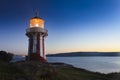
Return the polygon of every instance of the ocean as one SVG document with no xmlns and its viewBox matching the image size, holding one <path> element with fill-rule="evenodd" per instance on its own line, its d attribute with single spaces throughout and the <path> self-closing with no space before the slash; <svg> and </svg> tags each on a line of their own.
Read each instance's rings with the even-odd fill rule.
<svg viewBox="0 0 120 80">
<path fill-rule="evenodd" d="M 76 67 L 86 69 L 91 71 L 105 73 L 120 72 L 120 57 L 47 57 L 47 60 L 50 62 L 62 62 L 70 64 Z"/>
<path fill-rule="evenodd" d="M 90 71 L 98 72 L 105 73 L 120 72 L 120 57 L 47 57 L 48 62 L 61 62 L 73 65 L 74 67 L 86 69 Z M 13 62 L 14 61 L 24 60 L 24 57 L 16 56 L 13 58 Z"/>
</svg>

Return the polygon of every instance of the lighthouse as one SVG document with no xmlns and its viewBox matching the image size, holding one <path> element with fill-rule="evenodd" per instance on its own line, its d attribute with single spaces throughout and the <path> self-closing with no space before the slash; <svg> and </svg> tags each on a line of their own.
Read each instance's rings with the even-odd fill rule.
<svg viewBox="0 0 120 80">
<path fill-rule="evenodd" d="M 30 27 L 26 29 L 26 34 L 28 38 L 29 43 L 28 44 L 28 55 L 26 60 L 31 61 L 36 61 L 47 62 L 45 52 L 45 38 L 48 34 L 48 32 L 45 28 L 44 30 L 44 21 L 45 23 L 44 19 L 40 18 L 37 13 L 36 13 L 35 17 L 31 18 L 30 21 Z"/>
</svg>

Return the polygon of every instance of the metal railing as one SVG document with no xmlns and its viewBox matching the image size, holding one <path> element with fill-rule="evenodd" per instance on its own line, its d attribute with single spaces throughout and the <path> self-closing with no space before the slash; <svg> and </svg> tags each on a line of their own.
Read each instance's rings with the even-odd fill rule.
<svg viewBox="0 0 120 80">
<path fill-rule="evenodd" d="M 47 30 L 42 28 L 36 27 L 32 28 L 28 28 L 27 27 L 26 32 L 40 32 L 47 33 L 49 31 Z"/>
</svg>

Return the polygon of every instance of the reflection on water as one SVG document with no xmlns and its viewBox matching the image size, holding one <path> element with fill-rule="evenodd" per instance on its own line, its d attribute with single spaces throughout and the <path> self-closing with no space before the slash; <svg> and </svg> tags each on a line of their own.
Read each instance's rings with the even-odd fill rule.
<svg viewBox="0 0 120 80">
<path fill-rule="evenodd" d="M 50 62 L 62 62 L 66 63 L 71 64 L 76 67 L 81 68 L 82 68 L 92 71 L 104 73 L 119 72 L 120 72 L 120 57 L 47 57 L 47 60 Z"/>
</svg>

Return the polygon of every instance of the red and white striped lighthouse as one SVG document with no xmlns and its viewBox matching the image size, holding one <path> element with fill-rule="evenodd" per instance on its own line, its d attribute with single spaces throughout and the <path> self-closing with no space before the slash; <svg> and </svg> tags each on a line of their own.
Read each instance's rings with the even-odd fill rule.
<svg viewBox="0 0 120 80">
<path fill-rule="evenodd" d="M 26 35 L 28 36 L 29 40 L 28 51 L 28 55 L 27 60 L 30 60 L 28 61 L 32 60 L 36 61 L 47 62 L 45 52 L 45 44 L 44 43 L 45 39 L 44 41 L 45 37 L 49 34 L 46 32 L 49 32 L 45 29 L 44 28 L 44 20 L 41 18 L 36 14 L 36 16 L 30 19 L 30 27 L 26 29 Z"/>
</svg>

